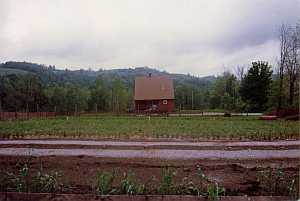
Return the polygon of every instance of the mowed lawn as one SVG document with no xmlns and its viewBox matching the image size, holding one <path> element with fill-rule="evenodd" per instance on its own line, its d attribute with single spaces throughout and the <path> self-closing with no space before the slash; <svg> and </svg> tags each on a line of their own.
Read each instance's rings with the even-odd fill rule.
<svg viewBox="0 0 300 201">
<path fill-rule="evenodd" d="M 84 138 L 93 137 L 105 138 L 109 137 L 114 138 L 188 138 L 207 138 L 211 139 L 226 138 L 234 138 L 253 139 L 298 138 L 299 134 L 299 121 L 293 121 L 278 120 L 274 121 L 264 121 L 260 120 L 256 117 L 151 117 L 150 119 L 147 117 L 123 116 L 83 116 L 81 117 L 58 117 L 50 119 L 33 119 L 25 121 L 4 121 L 0 122 L 0 135 L 2 138 L 27 136 L 78 137 Z"/>
</svg>

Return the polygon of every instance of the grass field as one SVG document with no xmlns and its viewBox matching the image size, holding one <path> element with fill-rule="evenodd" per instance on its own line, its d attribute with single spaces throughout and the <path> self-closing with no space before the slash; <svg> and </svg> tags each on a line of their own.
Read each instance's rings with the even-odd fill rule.
<svg viewBox="0 0 300 201">
<path fill-rule="evenodd" d="M 78 137 L 87 138 L 91 136 L 102 138 L 148 138 L 152 137 L 157 138 L 202 138 L 217 139 L 222 138 L 262 139 L 274 139 L 299 138 L 299 121 L 286 121 L 282 120 L 270 121 L 266 121 L 258 120 L 257 117 L 232 117 L 228 118 L 224 117 L 151 117 L 151 120 L 147 117 L 121 116 L 83 116 L 81 117 L 58 117 L 51 119 L 33 119 L 26 121 L 4 121 L 0 122 L 0 136 L 3 138 L 30 136 L 41 136 Z"/>
</svg>

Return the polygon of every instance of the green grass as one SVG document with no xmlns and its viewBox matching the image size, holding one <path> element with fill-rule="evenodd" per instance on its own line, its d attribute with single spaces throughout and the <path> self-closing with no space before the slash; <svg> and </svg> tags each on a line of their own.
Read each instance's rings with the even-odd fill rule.
<svg viewBox="0 0 300 201">
<path fill-rule="evenodd" d="M 168 138 L 237 138 L 260 139 L 287 138 L 295 138 L 299 136 L 299 121 L 293 121 L 278 120 L 274 121 L 266 121 L 258 120 L 257 117 L 168 117 L 151 117 L 151 120 L 147 117 L 123 116 L 84 116 L 80 117 L 58 117 L 51 119 L 33 119 L 26 121 L 4 121 L 0 122 L 0 137 L 21 136 L 28 135 L 41 136 L 39 135 L 72 137 L 76 136 L 85 137 L 93 136 L 102 137 L 131 138 L 143 138 L 147 137 Z"/>
</svg>

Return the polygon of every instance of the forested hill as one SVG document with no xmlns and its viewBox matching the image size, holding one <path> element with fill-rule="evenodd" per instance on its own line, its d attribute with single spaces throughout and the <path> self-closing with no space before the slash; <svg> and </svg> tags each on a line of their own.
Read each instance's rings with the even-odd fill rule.
<svg viewBox="0 0 300 201">
<path fill-rule="evenodd" d="M 61 70 L 54 67 L 56 66 L 49 65 L 49 66 L 38 64 L 26 62 L 17 62 L 12 61 L 0 64 L 0 75 L 21 74 L 29 74 L 38 76 L 40 78 L 44 85 L 55 85 L 68 84 L 68 83 L 76 85 L 83 86 L 87 87 L 92 86 L 97 78 L 101 79 L 107 82 L 110 82 L 115 79 L 119 79 L 124 82 L 127 87 L 133 87 L 134 78 L 137 76 L 147 75 L 150 73 L 153 75 L 167 75 L 171 77 L 174 81 L 176 85 L 187 85 L 195 87 L 200 87 L 209 88 L 216 79 L 214 76 L 201 77 L 197 77 L 189 75 L 181 74 L 174 74 L 146 67 L 141 67 L 122 69 L 103 70 L 103 69 L 97 71 L 89 70 L 67 70 L 69 69 Z"/>
</svg>

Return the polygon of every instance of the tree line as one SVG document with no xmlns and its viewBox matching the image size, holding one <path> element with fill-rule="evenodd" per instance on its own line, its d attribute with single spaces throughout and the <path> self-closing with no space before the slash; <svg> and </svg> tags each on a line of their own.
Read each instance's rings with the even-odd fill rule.
<svg viewBox="0 0 300 201">
<path fill-rule="evenodd" d="M 272 71 L 271 66 L 266 62 L 259 61 L 251 63 L 252 65 L 247 72 L 239 77 L 235 74 L 229 72 L 225 72 L 220 76 L 218 76 L 212 86 L 208 89 L 200 89 L 184 86 L 178 86 L 175 88 L 176 106 L 181 109 L 185 109 L 189 110 L 194 109 L 201 110 L 205 110 L 209 109 L 226 111 L 231 112 L 233 111 L 238 112 L 261 112 L 273 107 L 273 103 L 268 101 L 272 95 L 272 93 L 274 78 L 272 78 Z"/>
<path fill-rule="evenodd" d="M 81 112 L 127 112 L 133 109 L 133 87 L 125 84 L 125 82 L 117 78 L 109 82 L 99 77 L 90 87 L 67 83 L 59 85 L 53 85 L 43 86 L 42 82 L 37 76 L 33 75 L 12 74 L 10 75 L 1 76 L 0 81 L 1 92 L 0 97 L 0 101 L 1 111 L 21 111 L 25 112 L 46 111 L 52 111 L 63 114 Z M 260 62 L 253 62 L 251 67 L 247 71 L 240 79 L 235 74 L 228 72 L 224 72 L 220 77 L 219 75 L 210 87 L 197 87 L 186 84 L 175 84 L 175 96 L 176 110 L 204 110 L 213 109 L 227 111 L 261 112 L 270 109 L 276 109 L 278 105 L 278 95 L 280 92 L 280 76 L 272 73 L 271 66 L 266 62 L 258 61 Z M 294 107 L 298 105 L 299 95 L 295 89 L 293 95 L 295 100 L 292 104 L 289 102 L 290 96 L 283 96 L 284 107 Z M 286 82 L 283 86 L 289 86 Z M 289 93 L 287 88 L 284 92 Z M 288 78 L 283 81 L 288 82 Z"/>
<path fill-rule="evenodd" d="M 39 77 L 35 75 L 11 74 L 0 77 L 0 111 L 11 111 L 30 112 L 49 111 L 64 114 L 82 112 L 105 112 L 109 111 L 116 112 L 123 112 L 129 110 L 132 100 L 131 89 L 126 88 L 120 79 L 116 79 L 109 83 L 105 83 L 102 79 L 97 79 L 93 85 L 89 87 L 68 83 L 57 85 L 57 84 L 45 86 Z"/>
</svg>

